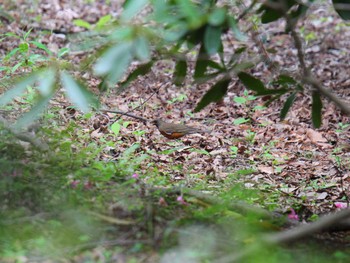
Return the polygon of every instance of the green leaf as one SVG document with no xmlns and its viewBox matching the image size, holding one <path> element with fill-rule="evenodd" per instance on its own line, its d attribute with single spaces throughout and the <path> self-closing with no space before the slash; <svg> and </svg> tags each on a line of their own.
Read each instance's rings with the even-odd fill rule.
<svg viewBox="0 0 350 263">
<path fill-rule="evenodd" d="M 66 48 L 61 48 L 58 52 L 57 57 L 60 58 L 64 56 L 64 55 L 69 53 L 70 51 L 70 49 L 65 47 Z"/>
<path fill-rule="evenodd" d="M 217 8 L 209 15 L 208 20 L 209 24 L 213 26 L 219 26 L 223 24 L 225 22 L 226 18 L 226 12 L 227 12 L 226 8 Z"/>
<path fill-rule="evenodd" d="M 267 5 L 262 5 L 258 11 L 259 12 L 263 12 L 263 14 L 261 18 L 262 23 L 269 23 L 277 20 L 283 16 L 284 15 L 284 11 L 273 8 Z M 280 4 L 285 5 L 287 10 L 284 10 L 287 11 L 291 8 L 291 7 L 297 3 L 297 1 L 295 0 L 285 0 L 281 1 L 271 0 L 266 0 L 269 2 L 273 5 L 273 4 L 277 4 L 282 3 Z"/>
<path fill-rule="evenodd" d="M 189 28 L 194 29 L 195 29 L 201 26 L 203 17 L 203 15 L 200 11 L 198 6 L 195 5 L 192 1 L 186 0 L 176 0 L 177 6 L 178 4 L 179 12 L 181 13 L 185 16 L 187 21 L 188 21 Z"/>
<path fill-rule="evenodd" d="M 53 97 L 54 93 L 50 93 L 52 94 L 48 94 L 48 96 L 43 97 L 32 107 L 30 111 L 22 115 L 22 117 L 15 123 L 14 128 L 16 129 L 20 129 L 26 127 L 27 127 L 40 117 L 46 108 L 51 98 Z"/>
<path fill-rule="evenodd" d="M 249 122 L 249 119 L 248 119 L 241 117 L 242 118 L 235 119 L 233 123 L 235 124 L 233 125 L 239 125 L 244 123 Z"/>
<path fill-rule="evenodd" d="M 294 102 L 296 97 L 296 93 L 295 92 L 293 93 L 289 96 L 284 104 L 284 105 L 280 113 L 280 119 L 283 120 L 284 120 L 287 114 Z"/>
<path fill-rule="evenodd" d="M 14 73 L 17 69 L 23 65 L 25 65 L 25 62 L 23 61 L 18 62 L 15 66 L 12 67 L 11 73 Z"/>
<path fill-rule="evenodd" d="M 109 74 L 108 77 L 112 82 L 117 82 L 122 76 L 126 70 L 130 63 L 132 58 L 132 42 L 125 42 L 112 47 L 106 51 L 94 66 L 94 70 L 97 75 L 105 75 Z"/>
<path fill-rule="evenodd" d="M 52 53 L 47 47 L 47 46 L 39 42 L 35 41 L 31 41 L 29 42 L 38 48 L 43 50 L 46 51 L 47 54 L 51 55 Z"/>
<path fill-rule="evenodd" d="M 277 80 L 275 81 L 277 85 L 278 84 L 283 85 L 287 84 L 291 84 L 293 85 L 297 84 L 297 81 L 293 78 L 292 77 L 287 75 L 282 74 L 280 75 L 279 75 Z"/>
<path fill-rule="evenodd" d="M 228 86 L 230 82 L 230 80 L 224 79 L 220 80 L 216 83 L 216 84 L 212 86 L 208 92 L 204 95 L 194 110 L 194 112 L 198 112 L 209 104 L 213 102 L 218 102 L 227 92 Z"/>
<path fill-rule="evenodd" d="M 350 20 L 350 1 L 348 0 L 332 0 L 334 8 L 341 18 L 345 20 Z"/>
<path fill-rule="evenodd" d="M 321 126 L 322 122 L 322 108 L 323 106 L 321 98 L 319 93 L 315 91 L 312 94 L 312 121 L 313 125 L 315 128 L 319 128 Z"/>
<path fill-rule="evenodd" d="M 194 74 L 193 76 L 196 81 L 197 81 L 202 78 L 203 78 L 208 66 L 208 62 L 209 60 L 207 55 L 205 52 L 204 47 L 202 44 L 199 51 L 196 62 Z"/>
<path fill-rule="evenodd" d="M 153 62 L 152 61 L 145 64 L 138 65 L 136 69 L 131 72 L 125 80 L 120 83 L 120 89 L 123 89 L 129 85 L 133 80 L 137 79 L 138 76 L 142 75 L 146 75 L 150 70 L 153 64 Z"/>
<path fill-rule="evenodd" d="M 119 41 L 123 41 L 132 39 L 135 33 L 134 28 L 133 28 L 129 26 L 120 26 L 116 28 L 110 35 L 111 40 Z"/>
<path fill-rule="evenodd" d="M 120 132 L 121 126 L 118 122 L 114 122 L 111 126 L 111 130 L 113 131 L 116 136 L 118 136 Z"/>
<path fill-rule="evenodd" d="M 26 40 L 33 29 L 32 27 L 29 31 L 24 34 L 23 39 Z"/>
<path fill-rule="evenodd" d="M 27 86 L 32 85 L 36 81 L 38 77 L 39 71 L 35 72 L 33 72 L 19 81 L 19 82 L 15 84 L 14 88 L 10 89 L 3 94 L 0 98 L 0 106 L 4 106 L 7 104 L 16 97 L 21 95 L 26 91 L 27 87 Z"/>
<path fill-rule="evenodd" d="M 174 73 L 173 78 L 173 80 L 174 84 L 178 86 L 182 85 L 185 79 L 187 71 L 187 61 L 185 60 L 178 60 L 176 64 Z"/>
<path fill-rule="evenodd" d="M 55 81 L 55 79 L 56 73 L 54 69 L 50 68 L 49 69 L 41 73 L 38 78 L 39 80 L 39 84 L 38 89 L 41 95 L 45 97 L 52 93 L 53 91 L 53 85 Z"/>
<path fill-rule="evenodd" d="M 82 111 L 86 113 L 90 110 L 90 106 L 89 104 L 94 101 L 93 95 L 81 84 L 77 81 L 70 75 L 62 70 L 61 75 L 61 81 L 67 95 L 72 102 Z"/>
<path fill-rule="evenodd" d="M 265 8 L 265 12 L 263 14 L 261 18 L 261 22 L 264 24 L 272 22 L 277 20 L 283 16 L 283 13 L 271 8 L 267 8 L 269 7 Z"/>
<path fill-rule="evenodd" d="M 134 41 L 135 55 L 140 61 L 146 61 L 150 59 L 150 47 L 148 41 L 145 37 L 139 37 Z"/>
<path fill-rule="evenodd" d="M 234 102 L 238 103 L 236 104 L 241 104 L 241 105 L 246 103 L 247 101 L 248 100 L 244 97 L 234 97 Z"/>
<path fill-rule="evenodd" d="M 204 40 L 204 44 L 206 51 L 208 55 L 212 55 L 217 53 L 220 47 L 221 43 L 221 34 L 222 30 L 221 27 L 216 27 L 208 25 L 205 31 Z"/>
<path fill-rule="evenodd" d="M 263 94 L 266 90 L 266 89 L 263 83 L 258 79 L 254 77 L 249 74 L 244 72 L 241 72 L 237 74 L 239 78 L 243 83 L 247 89 L 254 91 L 258 94 L 256 95 Z"/>
<path fill-rule="evenodd" d="M 177 21 L 175 24 L 171 25 L 167 28 L 162 33 L 164 40 L 168 41 L 169 42 L 175 42 L 180 40 L 188 32 L 187 23 L 181 21 Z"/>
<path fill-rule="evenodd" d="M 19 51 L 23 53 L 28 52 L 29 48 L 29 44 L 25 42 L 20 44 L 19 45 Z"/>
<path fill-rule="evenodd" d="M 80 19 L 76 19 L 74 20 L 73 21 L 74 25 L 88 29 L 91 29 L 91 24 L 88 22 L 84 20 Z"/>
<path fill-rule="evenodd" d="M 112 17 L 109 13 L 108 15 L 103 16 L 100 18 L 99 19 L 97 23 L 96 22 L 96 27 L 100 29 L 101 28 L 103 27 L 111 21 Z"/>
<path fill-rule="evenodd" d="M 125 22 L 129 21 L 145 6 L 148 2 L 148 0 L 126 0 L 123 5 L 123 9 L 124 9 L 121 16 L 121 20 Z"/>
<path fill-rule="evenodd" d="M 233 17 L 229 17 L 228 21 L 233 34 L 235 38 L 239 41 L 243 42 L 247 41 L 248 37 L 239 29 L 238 24 L 235 18 Z"/>
</svg>

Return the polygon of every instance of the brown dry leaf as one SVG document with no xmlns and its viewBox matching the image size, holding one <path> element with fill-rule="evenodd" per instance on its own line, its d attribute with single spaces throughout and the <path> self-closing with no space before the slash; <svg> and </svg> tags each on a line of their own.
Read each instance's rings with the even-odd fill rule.
<svg viewBox="0 0 350 263">
<path fill-rule="evenodd" d="M 93 139 L 97 139 L 103 136 L 105 134 L 101 133 L 100 128 L 99 128 L 95 130 L 91 133 L 91 138 Z"/>
<path fill-rule="evenodd" d="M 309 139 L 315 144 L 324 143 L 328 141 L 322 136 L 322 134 L 312 129 L 307 129 L 306 134 Z"/>
<path fill-rule="evenodd" d="M 274 172 L 274 168 L 271 166 L 260 165 L 259 167 L 258 165 L 258 170 L 261 172 L 269 174 L 273 174 Z"/>
</svg>

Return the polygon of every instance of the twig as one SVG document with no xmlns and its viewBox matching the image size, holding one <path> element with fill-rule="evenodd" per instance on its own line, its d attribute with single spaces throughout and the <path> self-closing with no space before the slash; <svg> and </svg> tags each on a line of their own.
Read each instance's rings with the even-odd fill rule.
<svg viewBox="0 0 350 263">
<path fill-rule="evenodd" d="M 302 225 L 293 229 L 292 229 L 275 234 L 271 234 L 264 237 L 263 240 L 271 244 L 289 243 L 309 237 L 316 233 L 321 232 L 328 229 L 342 221 L 350 217 L 350 209 L 344 209 L 344 210 L 325 216 L 321 218 L 317 221 L 313 223 Z"/>
<path fill-rule="evenodd" d="M 115 113 L 118 114 L 127 116 L 133 118 L 140 120 L 145 123 L 150 122 L 148 121 L 152 121 L 151 120 L 140 117 L 130 113 L 114 110 L 101 109 L 100 111 L 105 112 Z"/>
<path fill-rule="evenodd" d="M 129 112 L 132 112 L 137 109 L 141 107 L 151 99 L 158 90 L 154 90 L 152 94 L 143 102 L 139 105 L 135 107 L 129 111 L 128 111 L 121 115 L 126 115 L 131 113 Z M 117 121 L 119 118 L 121 117 L 117 118 Z M 133 116 L 128 116 L 131 117 Z"/>
<path fill-rule="evenodd" d="M 317 80 L 310 74 L 309 76 L 305 76 L 302 78 L 303 82 L 310 85 L 319 92 L 325 97 L 329 99 L 331 101 L 337 106 L 345 113 L 348 115 L 350 115 L 350 107 L 349 103 L 341 99 L 328 89 L 326 88 Z"/>
</svg>

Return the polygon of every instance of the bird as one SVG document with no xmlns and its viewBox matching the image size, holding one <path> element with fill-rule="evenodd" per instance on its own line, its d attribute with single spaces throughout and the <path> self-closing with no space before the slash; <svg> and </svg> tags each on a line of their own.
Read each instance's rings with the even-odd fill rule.
<svg viewBox="0 0 350 263">
<path fill-rule="evenodd" d="M 208 130 L 204 130 L 189 126 L 181 124 L 171 123 L 166 122 L 160 119 L 152 120 L 152 124 L 154 124 L 162 135 L 169 139 L 177 139 L 189 134 L 200 133 L 210 133 L 210 131 Z"/>
</svg>

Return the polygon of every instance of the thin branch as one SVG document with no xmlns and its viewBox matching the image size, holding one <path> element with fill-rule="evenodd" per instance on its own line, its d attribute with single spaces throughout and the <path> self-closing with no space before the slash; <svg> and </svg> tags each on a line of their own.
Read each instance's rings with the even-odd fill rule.
<svg viewBox="0 0 350 263">
<path fill-rule="evenodd" d="M 294 41 L 295 45 L 297 49 L 297 54 L 301 69 L 302 69 L 302 79 L 303 83 L 311 85 L 312 87 L 325 97 L 331 101 L 337 106 L 345 113 L 350 116 L 350 104 L 347 102 L 341 99 L 335 94 L 331 91 L 323 86 L 312 74 L 310 68 L 306 66 L 305 57 L 303 51 L 302 42 L 299 36 L 295 30 L 295 22 L 292 22 L 291 18 L 287 14 L 284 16 L 288 26 L 291 32 L 291 35 Z"/>
<path fill-rule="evenodd" d="M 275 234 L 267 235 L 262 239 L 271 244 L 288 243 L 298 241 L 328 229 L 342 221 L 350 217 L 350 209 L 344 209 L 344 210 L 325 216 L 321 218 L 317 221 L 309 224 L 305 224 L 295 228 Z"/>
<path fill-rule="evenodd" d="M 133 118 L 140 120 L 145 123 L 150 122 L 151 120 L 140 117 L 130 113 L 114 110 L 102 109 L 99 111 L 104 112 L 114 113 L 127 116 Z"/>
<path fill-rule="evenodd" d="M 143 106 L 144 105 L 154 96 L 159 89 L 158 87 L 158 90 L 156 88 L 149 97 L 143 102 L 139 105 L 130 110 L 130 111 L 126 112 L 123 114 L 121 115 L 125 115 L 128 116 L 128 114 L 130 114 L 130 112 L 132 112 L 137 109 Z M 129 115 L 130 118 L 131 117 L 135 118 L 136 117 L 135 115 L 131 116 Z M 146 120 L 142 118 L 143 119 L 139 119 L 143 121 L 143 122 L 147 122 L 148 121 L 144 121 L 142 120 Z M 121 118 L 119 116 L 116 121 Z M 140 118 L 142 117 L 138 117 L 136 118 Z"/>
<path fill-rule="evenodd" d="M 324 87 L 321 83 L 310 74 L 309 76 L 305 76 L 302 78 L 303 82 L 310 85 L 319 92 L 325 97 L 329 99 L 331 101 L 342 110 L 345 114 L 350 115 L 350 105 L 347 101 L 343 100 L 336 95 L 328 89 Z"/>
</svg>

